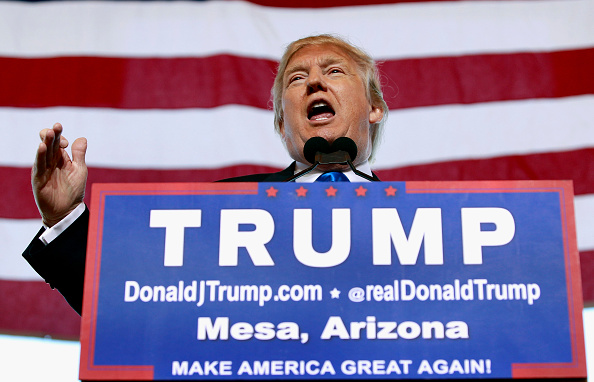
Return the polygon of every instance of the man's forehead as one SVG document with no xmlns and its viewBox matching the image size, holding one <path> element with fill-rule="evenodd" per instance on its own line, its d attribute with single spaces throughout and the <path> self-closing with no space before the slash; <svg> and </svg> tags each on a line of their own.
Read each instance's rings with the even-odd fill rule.
<svg viewBox="0 0 594 382">
<path fill-rule="evenodd" d="M 344 49 L 338 46 L 330 44 L 325 44 L 321 45 L 314 45 L 304 47 L 295 52 L 289 60 L 284 74 L 298 70 L 306 69 L 313 64 L 323 67 L 335 64 L 355 65 L 354 61 Z"/>
</svg>

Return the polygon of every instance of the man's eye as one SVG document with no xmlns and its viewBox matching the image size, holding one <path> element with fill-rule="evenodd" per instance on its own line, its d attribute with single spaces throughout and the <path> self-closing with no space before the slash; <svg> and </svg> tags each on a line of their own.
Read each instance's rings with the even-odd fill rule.
<svg viewBox="0 0 594 382">
<path fill-rule="evenodd" d="M 296 76 L 291 77 L 289 81 L 290 83 L 300 80 L 302 80 L 304 77 L 300 75 L 296 75 Z"/>
<path fill-rule="evenodd" d="M 330 70 L 330 73 L 333 74 L 339 73 L 343 73 L 344 72 L 340 69 L 338 68 L 334 68 Z"/>
</svg>

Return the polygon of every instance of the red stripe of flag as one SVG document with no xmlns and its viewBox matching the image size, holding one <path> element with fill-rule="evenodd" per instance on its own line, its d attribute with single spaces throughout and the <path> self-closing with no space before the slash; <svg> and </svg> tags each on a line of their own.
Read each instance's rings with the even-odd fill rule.
<svg viewBox="0 0 594 382">
<path fill-rule="evenodd" d="M 146 169 L 123 169 L 101 168 L 94 167 L 89 169 L 85 202 L 90 203 L 90 187 L 92 183 L 137 183 L 182 182 L 211 182 L 222 179 L 238 176 L 258 173 L 275 172 L 281 169 L 256 165 L 237 165 L 215 169 L 170 169 L 166 170 Z M 18 167 L 0 167 L 0 179 L 11 179 L 11 186 L 3 190 L 3 201 L 0 205 L 0 218 L 24 219 L 39 218 L 39 213 L 35 204 L 33 195 L 31 190 L 30 169 Z"/>
<path fill-rule="evenodd" d="M 0 81 L 5 89 L 12 89 L 0 94 L 0 106 L 27 107 L 73 106 L 84 107 L 106 107 L 128 109 L 147 109 L 210 108 L 228 104 L 238 104 L 266 108 L 277 64 L 272 61 L 226 55 L 219 55 L 205 58 L 125 58 L 103 57 L 68 57 L 25 59 L 21 58 L 0 58 Z"/>
<path fill-rule="evenodd" d="M 51 289 L 44 281 L 12 281 L 0 279 L 0 289 L 2 293 L 0 304 L 0 326 L 2 332 L 11 334 L 43 336 L 49 332 L 53 337 L 69 339 L 78 339 L 80 330 L 80 317 L 68 304 L 59 292 Z"/>
<path fill-rule="evenodd" d="M 559 179 L 574 181 L 574 191 L 576 195 L 594 193 L 594 148 L 571 151 L 509 156 L 486 159 L 464 160 L 436 163 L 375 171 L 383 181 L 422 180 L 440 181 L 449 180 L 545 180 Z M 154 182 L 210 182 L 226 178 L 250 174 L 279 171 L 279 168 L 254 165 L 238 165 L 215 169 L 172 169 L 174 170 L 89 168 L 87 199 L 90 195 L 90 184 L 95 183 L 114 183 L 125 182 L 129 183 Z M 0 203 L 0 217 L 19 219 L 39 217 L 30 186 L 30 170 L 26 168 L 0 167 L 0 179 L 12 179 L 11 186 L 3 191 L 3 203 Z"/>
<path fill-rule="evenodd" d="M 594 306 L 594 277 L 590 277 L 594 274 L 594 250 L 589 251 L 580 251 L 580 263 L 582 279 L 582 291 L 584 304 L 587 306 Z"/>
<path fill-rule="evenodd" d="M 469 104 L 496 101 L 562 97 L 586 94 L 594 94 L 594 76 L 590 75 L 594 63 L 594 49 L 583 50 L 561 51 L 546 53 L 524 53 L 483 55 L 387 61 L 381 65 L 381 70 L 389 80 L 386 85 L 386 99 L 391 109 L 450 104 Z M 399 92 L 395 97 L 393 87 Z"/>
<path fill-rule="evenodd" d="M 473 159 L 431 163 L 376 171 L 381 180 L 433 181 L 442 181 L 499 180 L 574 180 L 574 195 L 581 195 L 594 193 L 594 147 L 571 151 L 507 156 L 485 159 Z"/>
<path fill-rule="evenodd" d="M 326 8 L 348 6 L 377 5 L 403 3 L 426 2 L 457 1 L 462 1 L 460 0 L 285 0 L 281 1 L 275 0 L 247 0 L 248 2 L 264 6 L 283 8 Z"/>
<path fill-rule="evenodd" d="M 7 91 L 0 93 L 0 106 L 17 107 L 49 107 L 54 106 L 105 107 L 127 109 L 148 109 L 209 108 L 231 104 L 238 104 L 269 110 L 270 92 L 277 64 L 273 61 L 228 55 L 218 55 L 204 58 L 118 58 L 110 57 L 0 58 L 0 82 Z M 540 53 L 499 54 L 393 60 L 384 61 L 380 66 L 385 87 L 385 97 L 390 109 L 451 104 L 465 104 L 509 100 L 562 97 L 594 93 L 594 76 L 590 75 L 594 63 L 594 49 L 589 49 Z"/>
</svg>

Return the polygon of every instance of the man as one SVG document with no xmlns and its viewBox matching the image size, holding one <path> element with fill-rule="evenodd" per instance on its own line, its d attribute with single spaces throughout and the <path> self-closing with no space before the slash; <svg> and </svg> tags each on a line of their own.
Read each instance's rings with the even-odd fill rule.
<svg viewBox="0 0 594 382">
<path fill-rule="evenodd" d="M 358 150 L 354 163 L 358 170 L 372 176 L 369 162 L 379 141 L 388 110 L 382 95 L 377 70 L 373 61 L 367 54 L 343 40 L 329 35 L 320 35 L 297 40 L 288 46 L 281 60 L 272 91 L 275 117 L 275 127 L 294 162 L 286 169 L 277 173 L 252 175 L 224 180 L 228 181 L 265 182 L 283 181 L 308 166 L 303 153 L 305 142 L 312 137 L 323 137 L 331 143 L 339 137 L 349 137 L 356 143 Z M 58 289 L 77 312 L 81 314 L 88 219 L 88 211 L 83 203 L 87 172 L 85 157 L 87 143 L 85 138 L 78 138 L 72 145 L 72 158 L 65 152 L 69 142 L 61 136 L 62 126 L 56 123 L 52 128 L 40 131 L 41 140 L 32 173 L 33 193 L 45 226 L 40 231 L 23 254 L 32 267 L 54 288 Z M 323 165 L 298 181 L 313 181 L 324 172 L 333 171 L 342 172 L 350 181 L 364 181 L 345 164 Z"/>
</svg>

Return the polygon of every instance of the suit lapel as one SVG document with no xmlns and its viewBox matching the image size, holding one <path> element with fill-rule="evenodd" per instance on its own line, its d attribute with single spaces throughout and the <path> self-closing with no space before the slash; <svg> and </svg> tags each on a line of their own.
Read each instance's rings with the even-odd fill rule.
<svg viewBox="0 0 594 382">
<path fill-rule="evenodd" d="M 290 166 L 283 170 L 279 172 L 270 174 L 265 178 L 261 181 L 266 182 L 283 182 L 294 174 L 295 165 L 294 161 Z"/>
</svg>

